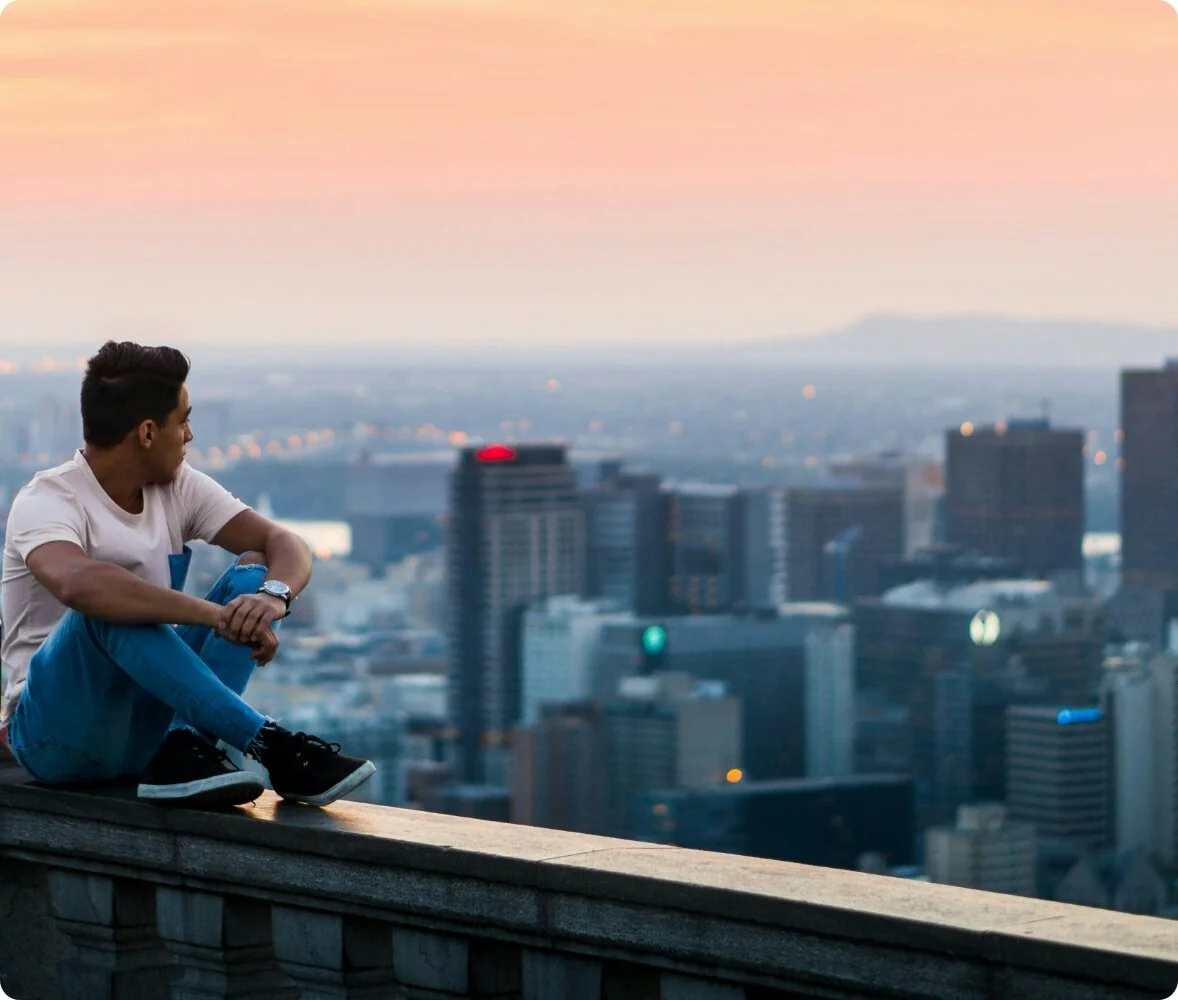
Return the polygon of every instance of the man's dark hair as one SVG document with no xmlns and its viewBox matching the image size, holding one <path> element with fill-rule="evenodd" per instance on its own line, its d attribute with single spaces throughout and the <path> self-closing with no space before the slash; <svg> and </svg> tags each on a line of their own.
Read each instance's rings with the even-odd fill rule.
<svg viewBox="0 0 1178 1000">
<path fill-rule="evenodd" d="M 142 422 L 150 419 L 162 426 L 179 404 L 180 391 L 189 374 L 190 363 L 187 357 L 176 348 L 143 346 L 135 343 L 109 341 L 89 360 L 81 389 L 81 410 L 84 442 L 97 448 L 114 448 Z"/>
</svg>

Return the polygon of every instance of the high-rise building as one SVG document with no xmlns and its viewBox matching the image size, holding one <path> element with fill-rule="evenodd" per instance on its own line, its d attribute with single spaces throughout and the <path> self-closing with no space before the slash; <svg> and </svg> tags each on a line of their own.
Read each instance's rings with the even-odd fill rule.
<svg viewBox="0 0 1178 1000">
<path fill-rule="evenodd" d="M 918 821 L 922 827 L 951 823 L 960 804 L 1006 800 L 1006 710 L 1011 704 L 1080 703 L 1093 699 L 1099 685 L 1104 642 L 1103 616 L 1097 602 L 1064 596 L 1053 582 L 1028 580 L 988 581 L 955 586 L 928 579 L 899 587 L 879 598 L 858 601 L 853 612 L 856 632 L 856 754 L 858 771 L 869 773 L 910 773 L 916 778 Z"/>
<path fill-rule="evenodd" d="M 904 495 L 904 553 L 909 556 L 938 542 L 939 509 L 944 493 L 944 468 L 942 464 L 925 458 L 890 452 L 877 455 L 831 460 L 828 471 L 836 478 L 854 480 L 864 487 L 902 488 Z"/>
<path fill-rule="evenodd" d="M 1121 852 L 1142 851 L 1171 865 L 1178 861 L 1178 655 L 1171 653 L 1152 654 L 1144 647 L 1127 647 L 1105 662 L 1102 703 L 1107 721 L 1111 746 L 1114 847 Z"/>
<path fill-rule="evenodd" d="M 935 827 L 927 830 L 925 840 L 925 864 L 932 882 L 995 892 L 1034 897 L 1036 891 L 1037 857 L 1037 839 L 1034 824 L 1009 819 L 1005 806 L 998 804 L 965 804 L 958 809 L 956 825 Z"/>
<path fill-rule="evenodd" d="M 1104 712 L 1098 707 L 1022 706 L 1008 708 L 1006 803 L 1012 819 L 1033 823 L 1041 840 L 1086 849 L 1101 849 L 1110 845 L 1112 838 L 1111 821 L 1109 732 Z"/>
<path fill-rule="evenodd" d="M 582 701 L 592 695 L 592 672 L 598 639 L 603 626 L 612 622 L 631 620 L 630 616 L 622 613 L 612 601 L 586 601 L 572 596 L 550 597 L 524 612 L 522 631 L 522 723 L 529 726 L 537 723 L 544 705 Z"/>
<path fill-rule="evenodd" d="M 914 861 L 913 784 L 908 776 L 869 775 L 827 779 L 800 779 L 764 782 L 743 781 L 707 789 L 656 790 L 640 798 L 637 837 L 643 841 L 827 867 L 854 869 L 863 854 L 878 855 L 888 869 L 910 865 Z"/>
<path fill-rule="evenodd" d="M 629 677 L 620 684 L 619 698 L 605 707 L 607 778 L 607 834 L 631 838 L 637 829 L 639 797 L 654 790 L 713 787 L 742 777 L 740 754 L 741 742 L 741 704 L 719 682 L 699 682 L 685 675 L 669 673 L 646 677 Z"/>
<path fill-rule="evenodd" d="M 746 540 L 743 496 L 735 486 L 704 484 L 680 484 L 670 488 L 669 511 L 670 572 L 669 593 L 671 609 L 693 614 L 724 612 L 746 602 Z"/>
<path fill-rule="evenodd" d="M 788 489 L 784 487 L 763 487 L 742 490 L 745 509 L 745 601 L 752 608 L 777 608 L 789 599 L 787 534 L 788 512 Z"/>
<path fill-rule="evenodd" d="M 537 600 L 551 595 L 580 594 L 583 588 L 584 520 L 574 472 L 562 445 L 495 446 L 463 449 L 452 476 L 447 548 L 450 628 L 449 668 L 452 724 L 457 728 L 457 771 L 461 781 L 503 783 L 506 773 L 488 774 L 487 763 L 497 772 L 507 770 L 506 736 L 520 717 L 519 632 L 524 608 Z"/>
<path fill-rule="evenodd" d="M 829 779 L 848 777 L 855 773 L 854 743 L 855 695 L 855 629 L 844 616 L 831 610 L 814 614 L 812 627 L 807 630 L 805 641 L 805 720 L 805 769 L 807 777 Z M 782 615 L 806 613 L 807 606 L 789 605 L 782 608 Z"/>
<path fill-rule="evenodd" d="M 660 614 L 668 612 L 670 571 L 669 528 L 670 495 L 661 489 L 661 478 L 656 474 L 620 471 L 583 491 L 586 515 L 587 551 L 587 592 L 590 597 L 607 599 L 639 614 Z"/>
<path fill-rule="evenodd" d="M 1122 476 L 1121 484 L 1122 583 L 1125 588 L 1178 592 L 1178 462 L 1178 358 L 1161 369 L 1124 371 L 1121 383 Z"/>
<path fill-rule="evenodd" d="M 790 488 L 787 495 L 786 528 L 786 575 L 790 602 L 831 601 L 846 604 L 859 597 L 879 595 L 883 563 L 900 558 L 904 551 L 904 490 L 900 487 L 862 487 L 846 484 Z"/>
<path fill-rule="evenodd" d="M 585 833 L 603 833 L 606 825 L 606 764 L 604 713 L 600 702 L 587 701 L 574 703 L 544 705 L 535 723 L 517 730 L 513 739 L 512 786 L 512 822 Z"/>
<path fill-rule="evenodd" d="M 742 766 L 748 778 L 758 780 L 838 775 L 846 771 L 847 745 L 853 731 L 854 691 L 852 675 L 853 635 L 842 628 L 850 622 L 846 608 L 825 604 L 805 604 L 747 614 L 678 616 L 607 622 L 602 628 L 593 675 L 594 696 L 609 701 L 621 680 L 647 670 L 643 642 L 653 628 L 660 636 L 659 669 L 684 673 L 699 680 L 720 680 L 743 705 Z"/>
<path fill-rule="evenodd" d="M 1053 429 L 1047 420 L 1012 420 L 1007 423 L 984 427 L 964 426 L 947 434 L 946 540 L 985 556 L 1012 559 L 1030 574 L 1045 579 L 1069 573 L 1078 586 L 1082 580 L 1083 564 L 1082 544 L 1085 528 L 1084 473 L 1084 433 L 1079 430 Z"/>
</svg>

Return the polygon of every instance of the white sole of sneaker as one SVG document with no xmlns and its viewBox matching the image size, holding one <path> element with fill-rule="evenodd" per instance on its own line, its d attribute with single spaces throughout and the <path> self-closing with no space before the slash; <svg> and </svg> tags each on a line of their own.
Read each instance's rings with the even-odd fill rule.
<svg viewBox="0 0 1178 1000">
<path fill-rule="evenodd" d="M 182 805 L 203 808 L 218 808 L 246 804 L 255 800 L 265 791 L 265 784 L 255 775 L 246 771 L 238 771 L 184 783 L 155 785 L 151 784 L 139 784 L 137 791 L 138 798 L 162 804 Z"/>
<path fill-rule="evenodd" d="M 303 796 L 278 794 L 287 801 L 296 802 L 312 806 L 326 806 L 352 792 L 371 777 L 376 772 L 376 765 L 371 761 L 367 761 L 330 789 L 316 796 Z"/>
</svg>

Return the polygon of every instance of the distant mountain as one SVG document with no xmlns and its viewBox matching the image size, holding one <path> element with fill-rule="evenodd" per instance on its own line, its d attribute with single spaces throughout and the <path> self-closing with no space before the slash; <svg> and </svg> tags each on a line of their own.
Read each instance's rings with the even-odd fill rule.
<svg viewBox="0 0 1178 1000">
<path fill-rule="evenodd" d="M 839 366 L 946 366 L 1118 368 L 1128 366 L 1158 367 L 1169 357 L 1178 356 L 1178 326 L 1158 327 L 1087 321 L 1017 319 L 1003 316 L 971 315 L 924 318 L 890 315 L 875 315 L 843 328 L 819 335 L 800 337 L 748 346 L 749 353 L 767 359 Z"/>
</svg>

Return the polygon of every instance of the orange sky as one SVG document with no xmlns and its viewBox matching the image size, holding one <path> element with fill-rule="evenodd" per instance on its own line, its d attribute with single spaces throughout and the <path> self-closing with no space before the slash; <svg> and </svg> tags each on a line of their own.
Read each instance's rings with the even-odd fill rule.
<svg viewBox="0 0 1178 1000">
<path fill-rule="evenodd" d="M 750 339 L 814 331 L 875 311 L 1000 311 L 1178 323 L 1178 15 L 1160 0 L 372 0 L 16 0 L 0 20 L 0 341 L 83 342 L 118 331 L 196 342 L 377 339 L 433 344 Z"/>
</svg>

